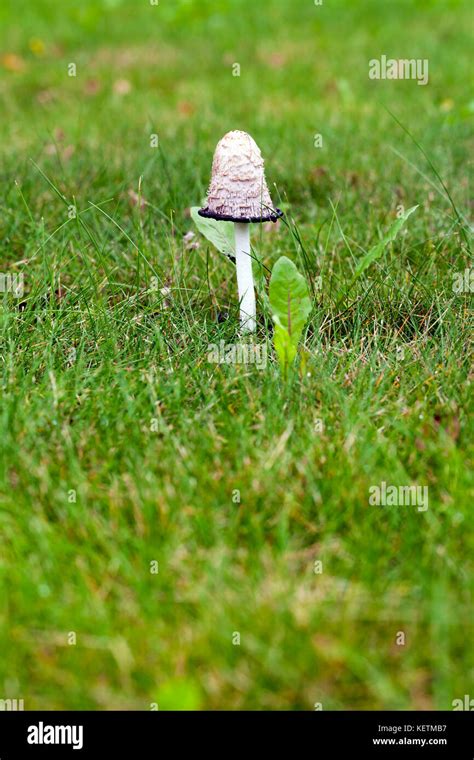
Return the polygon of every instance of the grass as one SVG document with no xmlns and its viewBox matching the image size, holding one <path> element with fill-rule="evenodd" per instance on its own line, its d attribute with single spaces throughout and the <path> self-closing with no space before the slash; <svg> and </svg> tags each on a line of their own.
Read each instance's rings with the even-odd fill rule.
<svg viewBox="0 0 474 760">
<path fill-rule="evenodd" d="M 121 0 L 56 3 L 5 0 L 0 11 L 1 170 L 0 239 L 3 274 L 23 274 L 25 293 L 2 293 L 0 577 L 0 698 L 25 698 L 25 709 L 315 709 L 449 709 L 472 685 L 472 532 L 468 513 L 472 491 L 472 406 L 469 291 L 453 292 L 453 276 L 472 266 L 467 228 L 469 107 L 467 90 L 470 10 L 468 2 L 326 3 L 268 1 L 264 11 L 243 0 L 161 2 L 157 7 Z M 269 346 L 268 366 L 209 364 L 208 345 L 239 340 L 235 267 L 196 234 L 194 248 L 183 235 L 194 228 L 187 212 L 205 196 L 213 150 L 220 136 L 233 127 L 248 130 L 262 147 L 274 200 L 286 210 L 286 223 L 253 231 L 254 252 L 269 270 L 281 254 L 291 256 L 314 287 L 314 308 L 304 334 L 305 368 L 283 383 L 271 344 L 271 323 L 264 298 L 266 271 L 261 269 L 258 342 Z M 368 60 L 381 56 L 429 58 L 430 84 L 368 80 Z M 369 506 L 369 488 L 381 483 L 429 486 L 429 508 Z M 419 207 L 383 256 L 355 279 L 356 264 L 386 233 L 400 209 Z M 150 148 L 150 134 L 159 135 L 159 148 Z M 323 135 L 323 148 L 313 147 L 316 133 Z M 231 76 L 234 62 L 240 62 L 241 77 Z M 69 63 L 76 63 L 76 77 L 67 76 Z"/>
</svg>

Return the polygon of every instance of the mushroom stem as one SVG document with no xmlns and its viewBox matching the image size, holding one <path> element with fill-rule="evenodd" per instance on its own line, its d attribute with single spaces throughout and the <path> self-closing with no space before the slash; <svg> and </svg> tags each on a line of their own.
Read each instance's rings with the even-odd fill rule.
<svg viewBox="0 0 474 760">
<path fill-rule="evenodd" d="M 247 223 L 234 223 L 235 233 L 235 247 L 238 291 L 240 304 L 240 316 L 241 328 L 243 332 L 255 332 L 256 326 L 256 307 L 252 267 L 252 259 L 250 253 L 250 225 Z"/>
</svg>

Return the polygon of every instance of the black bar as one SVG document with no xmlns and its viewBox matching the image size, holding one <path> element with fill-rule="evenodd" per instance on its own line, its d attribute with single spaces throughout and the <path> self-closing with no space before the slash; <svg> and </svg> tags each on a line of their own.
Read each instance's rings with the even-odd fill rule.
<svg viewBox="0 0 474 760">
<path fill-rule="evenodd" d="M 154 758 L 188 750 L 199 751 L 224 757 L 230 753 L 240 752 L 249 754 L 261 749 L 267 758 L 274 750 L 280 757 L 287 749 L 294 756 L 302 753 L 309 758 L 332 758 L 332 752 L 348 757 L 396 757 L 473 759 L 473 715 L 467 711 L 411 712 L 407 711 L 379 712 L 144 712 L 82 712 L 12 711 L 0 713 L 0 760 L 19 760 L 25 757 L 96 757 L 99 750 L 106 751 L 101 757 Z"/>
</svg>

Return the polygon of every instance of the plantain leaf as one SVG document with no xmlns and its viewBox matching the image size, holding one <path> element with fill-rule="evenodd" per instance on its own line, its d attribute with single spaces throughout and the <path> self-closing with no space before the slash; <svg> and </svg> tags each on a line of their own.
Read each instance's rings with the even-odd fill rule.
<svg viewBox="0 0 474 760">
<path fill-rule="evenodd" d="M 156 700 L 159 710 L 177 710 L 192 711 L 199 710 L 202 703 L 202 695 L 200 687 L 195 680 L 180 677 L 171 679 L 160 685 L 156 695 Z"/>
<path fill-rule="evenodd" d="M 232 222 L 218 221 L 213 219 L 201 217 L 198 213 L 199 207 L 192 207 L 190 210 L 191 217 L 201 234 L 208 240 L 222 253 L 232 258 L 235 256 L 235 249 L 234 226 Z"/>
<path fill-rule="evenodd" d="M 274 324 L 274 343 L 280 366 L 285 376 L 289 367 L 293 362 L 295 358 L 299 341 L 304 327 L 312 308 L 308 286 L 305 279 L 298 271 L 294 263 L 284 255 L 276 263 L 273 268 L 269 289 L 269 298 Z"/>
</svg>

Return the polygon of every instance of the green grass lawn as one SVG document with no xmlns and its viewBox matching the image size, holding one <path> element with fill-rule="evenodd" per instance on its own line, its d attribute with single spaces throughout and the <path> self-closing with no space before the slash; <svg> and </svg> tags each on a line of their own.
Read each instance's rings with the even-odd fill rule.
<svg viewBox="0 0 474 760">
<path fill-rule="evenodd" d="M 473 267 L 468 234 L 468 140 L 472 133 L 469 70 L 471 5 L 467 0 L 368 2 L 293 0 L 159 0 L 73 0 L 3 0 L 0 10 L 0 244 L 2 276 L 23 276 L 24 294 L 1 293 L 0 699 L 23 697 L 26 709 L 316 709 L 447 709 L 472 688 L 472 432 L 470 286 L 452 289 L 457 274 Z M 229 129 L 247 130 L 261 147 L 273 200 L 286 211 L 285 222 L 252 229 L 259 283 L 257 343 L 268 347 L 268 366 L 209 363 L 209 344 L 239 342 L 235 267 L 196 232 L 188 212 L 205 198 L 215 144 Z M 282 254 L 291 258 L 314 287 L 314 307 L 302 338 L 304 362 L 284 382 L 275 359 L 267 301 L 268 271 Z M 369 60 L 381 57 L 429 59 L 429 83 L 368 79 Z M 383 483 L 429 487 L 429 507 L 370 505 L 370 488 Z M 354 283 L 358 260 L 383 237 L 401 210 L 418 204 L 399 236 Z"/>
</svg>

